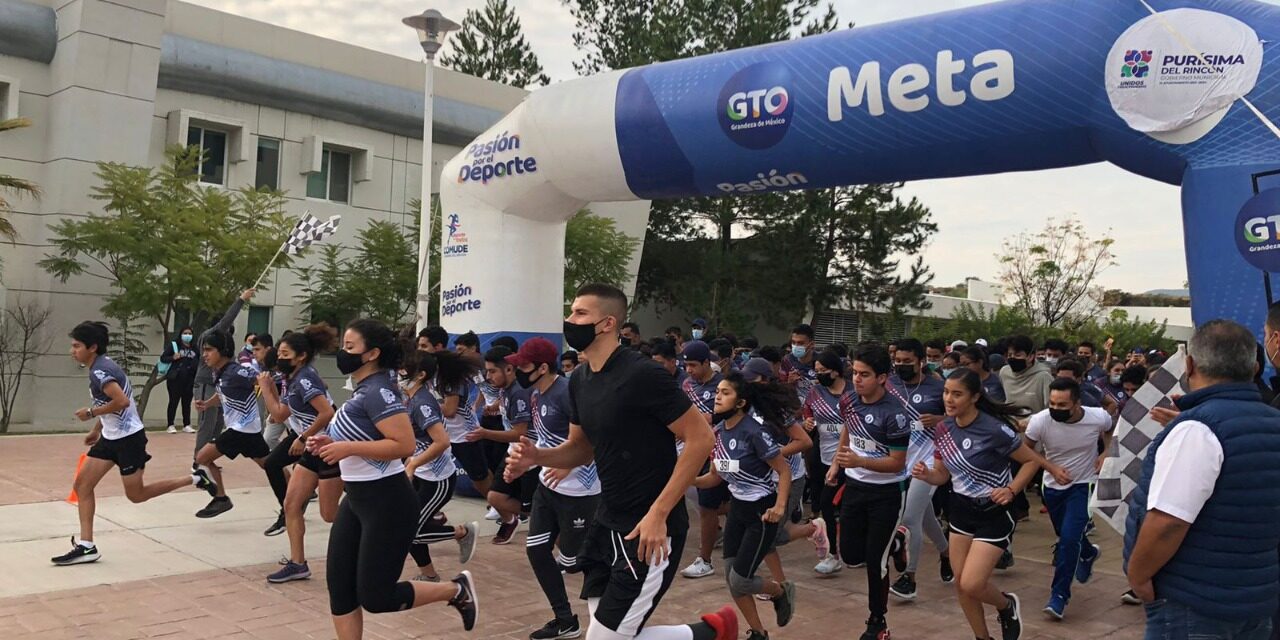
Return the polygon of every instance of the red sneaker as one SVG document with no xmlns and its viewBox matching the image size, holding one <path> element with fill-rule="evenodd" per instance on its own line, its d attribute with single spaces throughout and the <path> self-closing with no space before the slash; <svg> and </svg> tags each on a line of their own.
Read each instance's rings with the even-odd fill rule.
<svg viewBox="0 0 1280 640">
<path fill-rule="evenodd" d="M 737 612 L 732 606 L 726 605 L 716 612 L 702 616 L 702 620 L 712 627 L 716 632 L 716 636 L 715 640 L 737 640 L 739 631 Z"/>
</svg>

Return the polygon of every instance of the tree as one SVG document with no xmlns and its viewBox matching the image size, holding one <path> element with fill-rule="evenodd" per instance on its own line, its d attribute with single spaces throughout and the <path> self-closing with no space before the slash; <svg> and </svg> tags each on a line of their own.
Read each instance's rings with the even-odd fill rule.
<svg viewBox="0 0 1280 640">
<path fill-rule="evenodd" d="M 48 352 L 52 345 L 53 337 L 44 334 L 51 315 L 50 307 L 35 302 L 19 300 L 14 308 L 5 310 L 0 317 L 0 433 L 6 433 L 13 418 L 13 411 L 25 376 L 30 372 L 29 368 L 36 358 Z"/>
<path fill-rule="evenodd" d="M 163 343 L 170 341 L 174 312 L 180 303 L 195 316 L 220 314 L 243 289 L 250 288 L 289 232 L 293 221 L 284 214 L 281 192 L 247 189 L 230 190 L 200 186 L 196 169 L 200 156 L 198 147 L 175 146 L 166 151 L 166 162 L 160 168 L 132 167 L 116 163 L 99 163 L 95 174 L 99 180 L 90 197 L 103 203 L 104 213 L 77 219 L 65 219 L 52 225 L 54 253 L 48 254 L 38 265 L 64 283 L 74 276 L 84 276 L 107 283 L 109 290 L 101 311 L 113 322 L 121 339 L 140 322 L 152 323 L 163 331 Z M 151 389 L 161 380 L 153 369 L 138 399 L 140 414 L 144 412 Z M 125 359 L 141 356 L 136 343 Z M 288 265 L 289 256 L 281 256 L 279 264 Z"/>
<path fill-rule="evenodd" d="M 451 69 L 493 81 L 519 87 L 547 85 L 550 81 L 525 38 L 520 21 L 507 0 L 487 0 L 483 10 L 468 9 L 462 24 L 462 29 L 455 38 L 452 50 L 441 57 L 441 64 Z"/>
<path fill-rule="evenodd" d="M 588 209 L 582 209 L 567 222 L 565 247 L 564 292 L 565 300 L 571 300 L 578 288 L 587 283 L 597 282 L 620 286 L 628 277 L 628 266 L 635 248 L 639 241 L 618 230 L 614 220 L 594 215 Z"/>
<path fill-rule="evenodd" d="M 1094 315 L 1083 319 L 1074 327 L 1052 327 L 1039 324 L 1021 308 L 1013 306 L 1000 306 L 990 310 L 978 305 L 960 304 L 947 321 L 923 325 L 923 329 L 916 329 L 911 332 L 915 337 L 925 340 L 936 338 L 949 342 L 956 339 L 972 342 L 978 338 L 985 338 L 993 344 L 1000 338 L 1018 334 L 1029 335 L 1038 345 L 1048 338 L 1061 338 L 1072 344 L 1087 340 L 1093 342 L 1100 352 L 1108 337 L 1115 339 L 1114 353 L 1122 354 L 1135 347 L 1158 349 L 1171 354 L 1176 348 L 1176 343 L 1165 335 L 1166 326 L 1160 322 L 1131 320 L 1125 312 L 1116 309 L 1103 319 Z"/>
<path fill-rule="evenodd" d="M 1006 293 L 1013 296 L 1016 305 L 1038 324 L 1055 326 L 1079 316 L 1082 304 L 1088 302 L 1097 276 L 1116 263 L 1110 247 L 1115 243 L 1108 233 L 1096 238 L 1088 237 L 1082 224 L 1073 216 L 1059 222 L 1053 218 L 1048 219 L 1043 229 L 1035 234 L 1024 232 L 1005 240 L 1001 252 L 995 254 L 1001 265 L 1000 279 Z"/>
<path fill-rule="evenodd" d="M 357 235 L 354 258 L 343 257 L 341 248 L 334 245 L 323 246 L 319 265 L 295 270 L 304 283 L 298 298 L 313 322 L 323 321 L 340 328 L 358 317 L 374 318 L 392 326 L 400 324 L 412 310 L 417 297 L 417 226 L 405 229 L 395 222 L 372 220 Z"/>
<path fill-rule="evenodd" d="M 4 193 L 11 193 L 20 197 L 28 197 L 37 200 L 42 194 L 41 190 L 37 184 L 31 181 L 5 174 L 0 174 L 0 238 L 15 243 L 19 234 L 7 214 L 12 213 L 12 204 L 4 197 Z M 31 121 L 26 118 L 0 120 L 0 132 L 31 126 Z"/>
</svg>

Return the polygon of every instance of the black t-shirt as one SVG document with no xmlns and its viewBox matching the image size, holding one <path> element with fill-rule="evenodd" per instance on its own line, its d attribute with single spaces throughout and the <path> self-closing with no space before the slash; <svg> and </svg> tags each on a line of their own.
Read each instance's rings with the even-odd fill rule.
<svg viewBox="0 0 1280 640">
<path fill-rule="evenodd" d="M 692 406 L 688 397 L 662 366 L 634 350 L 618 348 L 598 372 L 584 366 L 576 368 L 570 379 L 571 422 L 580 426 L 592 445 L 602 487 L 602 498 L 597 518 L 601 525 L 628 534 L 647 513 L 673 475 L 677 456 L 674 434 L 668 428 Z M 682 503 L 677 503 L 667 521 L 669 534 L 684 533 L 688 527 L 687 513 Z"/>
</svg>

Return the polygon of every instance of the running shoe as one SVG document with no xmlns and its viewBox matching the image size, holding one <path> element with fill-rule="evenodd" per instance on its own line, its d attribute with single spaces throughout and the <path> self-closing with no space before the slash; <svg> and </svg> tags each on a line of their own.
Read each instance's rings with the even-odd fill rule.
<svg viewBox="0 0 1280 640">
<path fill-rule="evenodd" d="M 915 581 L 909 574 L 903 573 L 893 584 L 889 590 L 892 595 L 904 600 L 914 600 L 917 595 L 917 586 Z"/>
<path fill-rule="evenodd" d="M 214 497 L 206 507 L 195 513 L 196 517 L 201 518 L 211 518 L 226 512 L 232 509 L 233 505 L 229 497 L 224 496 L 222 497 Z"/>
<path fill-rule="evenodd" d="M 191 474 L 194 486 L 208 492 L 212 498 L 217 498 L 217 485 L 213 480 L 207 468 L 196 465 L 193 465 L 193 470 Z"/>
<path fill-rule="evenodd" d="M 945 584 L 951 584 L 955 581 L 955 576 L 948 556 L 941 556 L 940 561 L 940 580 Z"/>
<path fill-rule="evenodd" d="M 310 579 L 311 573 L 307 563 L 295 563 L 290 561 L 279 570 L 271 574 L 267 577 L 267 581 L 274 584 L 279 584 L 291 581 Z"/>
<path fill-rule="evenodd" d="M 866 622 L 866 629 L 860 637 L 860 640 L 890 640 L 890 633 L 887 626 L 887 621 L 882 617 L 871 617 Z"/>
<path fill-rule="evenodd" d="M 468 563 L 474 554 L 478 535 L 478 522 L 471 522 L 464 525 L 465 533 L 464 537 L 458 540 L 460 555 L 460 562 L 463 564 Z"/>
<path fill-rule="evenodd" d="M 998 618 L 1002 634 L 1002 640 L 1017 640 L 1021 639 L 1022 623 L 1020 605 L 1020 601 L 1017 595 L 1012 593 L 1003 593 L 1008 599 L 1008 606 L 1004 609 L 998 611 Z"/>
<path fill-rule="evenodd" d="M 776 621 L 779 627 L 783 627 L 787 626 L 793 617 L 796 595 L 794 582 L 789 581 L 785 581 L 781 583 L 782 593 L 776 598 L 772 599 L 776 617 Z"/>
<path fill-rule="evenodd" d="M 995 568 L 998 570 L 1006 570 L 1014 566 L 1016 560 L 1010 550 L 1006 549 L 999 558 Z"/>
<path fill-rule="evenodd" d="M 716 632 L 715 640 L 738 640 L 738 621 L 736 609 L 727 604 L 715 613 L 703 615 L 700 619 Z"/>
<path fill-rule="evenodd" d="M 1043 611 L 1053 618 L 1060 620 L 1064 619 L 1065 608 L 1067 604 L 1067 599 L 1059 594 L 1052 594 L 1044 608 Z"/>
<path fill-rule="evenodd" d="M 170 426 L 169 424 L 166 430 L 166 433 L 170 434 L 174 434 L 178 433 L 178 428 L 177 430 L 176 426 L 171 424 Z"/>
<path fill-rule="evenodd" d="M 766 593 L 760 593 L 754 595 L 755 599 L 765 602 L 771 602 L 774 598 Z"/>
<path fill-rule="evenodd" d="M 820 517 L 812 520 L 812 523 L 815 527 L 814 533 L 809 536 L 809 540 L 814 544 L 816 553 L 819 560 L 825 559 L 830 554 L 830 546 L 827 534 L 825 521 Z"/>
<path fill-rule="evenodd" d="M 1095 544 L 1089 543 L 1086 549 L 1092 548 L 1092 556 L 1084 559 L 1083 554 L 1076 567 L 1075 578 L 1079 583 L 1084 584 L 1088 582 L 1091 578 L 1094 564 L 1099 557 L 1101 551 L 1099 546 Z"/>
<path fill-rule="evenodd" d="M 494 507 L 490 507 L 488 511 L 484 517 L 485 520 L 494 521 L 498 521 L 501 519 L 501 515 L 499 513 Z"/>
<path fill-rule="evenodd" d="M 71 539 L 72 549 L 68 552 L 62 555 L 51 558 L 52 563 L 59 566 L 70 566 L 70 565 L 91 563 L 96 561 L 100 558 L 100 554 L 96 545 L 85 546 L 79 543 L 72 537 Z"/>
<path fill-rule="evenodd" d="M 533 632 L 529 636 L 530 640 L 562 640 L 578 638 L 582 633 L 578 618 L 575 614 L 571 619 L 565 620 L 553 619 L 541 628 Z"/>
<path fill-rule="evenodd" d="M 412 581 L 419 582 L 436 583 L 440 583 L 440 576 L 426 576 L 420 574 L 410 579 Z"/>
<path fill-rule="evenodd" d="M 472 576 L 469 571 L 464 570 L 451 580 L 457 585 L 458 591 L 454 598 L 448 601 L 448 605 L 456 609 L 462 618 L 464 630 L 471 631 L 474 627 L 478 618 L 479 608 L 478 598 Z"/>
<path fill-rule="evenodd" d="M 1130 605 L 1142 605 L 1143 603 L 1141 599 L 1136 594 L 1132 589 L 1130 589 L 1123 593 L 1120 598 L 1123 604 Z"/>
<path fill-rule="evenodd" d="M 284 512 L 282 510 L 273 524 L 264 531 L 264 536 L 275 536 L 285 532 L 286 530 L 286 524 Z"/>
<path fill-rule="evenodd" d="M 769 636 L 767 631 L 763 631 L 751 630 L 748 635 L 746 640 L 768 640 Z"/>
<path fill-rule="evenodd" d="M 182 429 L 183 433 L 193 434 L 197 432 L 197 430 L 193 428 L 189 425 L 185 425 Z"/>
<path fill-rule="evenodd" d="M 814 567 L 814 571 L 823 576 L 832 576 L 844 569 L 844 563 L 836 557 L 829 555 L 821 561 Z"/>
<path fill-rule="evenodd" d="M 893 562 L 895 570 L 900 573 L 906 571 L 908 564 L 908 547 L 910 536 L 910 531 L 904 526 L 898 526 L 895 532 L 890 545 Z"/>
<path fill-rule="evenodd" d="M 714 566 L 710 562 L 699 557 L 687 567 L 681 571 L 681 575 L 690 579 L 694 579 L 706 577 L 715 574 Z"/>
<path fill-rule="evenodd" d="M 492 543 L 496 545 L 504 545 L 509 544 L 516 531 L 519 527 L 519 520 L 517 519 L 510 522 L 501 523 L 497 533 L 492 540 Z"/>
<path fill-rule="evenodd" d="M 448 519 L 447 515 L 443 512 L 437 512 L 433 517 L 439 524 L 443 525 L 448 523 Z"/>
</svg>

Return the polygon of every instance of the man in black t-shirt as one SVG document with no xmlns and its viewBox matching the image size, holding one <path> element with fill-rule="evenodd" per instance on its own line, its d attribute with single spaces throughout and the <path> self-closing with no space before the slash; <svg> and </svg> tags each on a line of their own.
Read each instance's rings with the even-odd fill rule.
<svg viewBox="0 0 1280 640">
<path fill-rule="evenodd" d="M 588 285 L 579 290 L 564 326 L 566 342 L 586 355 L 588 364 L 576 369 L 570 380 L 570 433 L 564 445 L 540 450 L 526 437 L 512 447 L 505 473 L 514 478 L 535 465 L 564 470 L 595 461 L 601 482 L 602 500 L 577 561 L 584 575 L 582 597 L 587 600 L 592 619 L 586 640 L 734 640 L 738 629 L 736 612 L 730 605 L 692 625 L 662 626 L 641 630 L 673 580 L 687 535 L 688 519 L 682 500 L 715 443 L 710 427 L 663 368 L 633 349 L 620 349 L 618 333 L 628 307 L 625 294 L 609 285 Z M 675 440 L 684 441 L 684 452 L 677 457 Z"/>
</svg>

